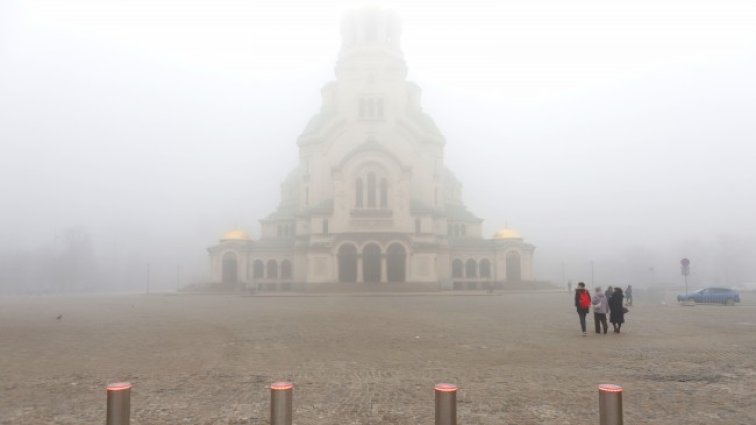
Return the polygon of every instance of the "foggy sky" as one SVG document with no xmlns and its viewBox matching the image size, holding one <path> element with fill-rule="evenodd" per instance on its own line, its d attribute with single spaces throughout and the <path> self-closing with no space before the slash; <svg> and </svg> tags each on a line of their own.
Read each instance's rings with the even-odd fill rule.
<svg viewBox="0 0 756 425">
<path fill-rule="evenodd" d="M 508 224 L 536 246 L 535 269 L 538 279 L 561 282 L 562 278 L 588 281 L 592 261 L 597 283 L 622 282 L 629 266 L 657 274 L 649 280 L 676 281 L 680 257 L 691 257 L 694 275 L 701 283 L 713 282 L 738 267 L 737 279 L 756 281 L 756 270 L 746 261 L 756 255 L 756 14 L 756 4 L 749 1 L 477 1 L 459 2 L 381 2 L 399 12 L 403 23 L 402 45 L 411 80 L 423 87 L 423 105 L 446 137 L 446 163 L 463 184 L 465 204 L 484 221 L 485 237 Z M 341 1 L 167 1 L 6 0 L 0 3 L 0 185 L 0 251 L 26 250 L 51 243 L 69 226 L 87 226 L 100 261 L 129 257 L 134 264 L 152 263 L 157 287 L 172 288 L 176 266 L 185 269 L 185 280 L 206 278 L 207 248 L 230 228 L 242 227 L 259 237 L 258 221 L 277 207 L 280 183 L 297 162 L 296 138 L 320 105 L 320 88 L 331 79 L 340 43 L 339 23 L 344 11 L 364 3 Z"/>
</svg>

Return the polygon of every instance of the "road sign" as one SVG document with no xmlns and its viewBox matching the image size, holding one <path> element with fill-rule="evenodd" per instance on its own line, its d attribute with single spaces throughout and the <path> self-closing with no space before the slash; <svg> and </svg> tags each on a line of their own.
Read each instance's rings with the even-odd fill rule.
<svg viewBox="0 0 756 425">
<path fill-rule="evenodd" d="M 681 272 L 684 278 L 685 284 L 685 292 L 687 296 L 688 290 L 687 277 L 690 273 L 690 261 L 688 258 L 684 258 L 680 260 L 681 268 Z"/>
</svg>

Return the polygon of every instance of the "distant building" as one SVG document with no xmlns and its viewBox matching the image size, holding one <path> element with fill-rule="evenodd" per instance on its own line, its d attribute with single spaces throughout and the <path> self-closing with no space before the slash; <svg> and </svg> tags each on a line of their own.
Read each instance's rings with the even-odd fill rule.
<svg viewBox="0 0 756 425">
<path fill-rule="evenodd" d="M 482 220 L 467 210 L 462 201 L 462 185 L 444 164 L 444 139 L 433 120 L 423 112 L 420 101 L 421 90 L 417 85 L 406 80 L 407 70 L 399 42 L 401 30 L 398 16 L 379 7 L 349 12 L 342 22 L 342 45 L 335 71 L 336 80 L 322 87 L 322 108 L 311 120 L 298 139 L 300 162 L 282 184 L 280 205 L 276 211 L 261 221 L 261 236 L 254 241 L 245 231 L 237 230 L 225 233 L 217 245 L 210 247 L 211 281 L 242 284 L 261 289 L 316 288 L 381 285 L 414 288 L 479 288 L 534 279 L 532 268 L 534 246 L 525 242 L 516 231 L 506 228 L 487 240 L 481 236 Z"/>
</svg>

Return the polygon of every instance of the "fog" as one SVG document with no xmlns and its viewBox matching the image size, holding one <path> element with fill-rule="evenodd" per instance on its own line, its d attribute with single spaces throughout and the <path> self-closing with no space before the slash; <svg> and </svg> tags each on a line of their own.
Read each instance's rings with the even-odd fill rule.
<svg viewBox="0 0 756 425">
<path fill-rule="evenodd" d="M 516 229 L 535 247 L 536 278 L 561 284 L 567 280 L 604 284 L 681 285 L 679 259 L 690 257 L 693 285 L 756 283 L 756 190 L 756 3 L 745 1 L 483 1 L 460 2 L 381 2 L 399 13 L 403 21 L 402 47 L 410 76 L 423 90 L 423 106 L 446 137 L 445 162 L 463 184 L 467 208 L 484 220 L 484 237 L 507 225 Z M 239 226 L 259 238 L 259 223 L 278 205 L 280 184 L 298 160 L 297 137 L 320 107 L 320 88 L 331 80 L 340 44 L 339 22 L 344 12 L 363 3 L 342 1 L 303 2 L 52 0 L 5 0 L 0 5 L 0 292 L 62 288 L 58 280 L 74 274 L 85 281 L 79 288 L 107 290 L 167 290 L 208 279 L 208 248 L 226 231 Z"/>
</svg>

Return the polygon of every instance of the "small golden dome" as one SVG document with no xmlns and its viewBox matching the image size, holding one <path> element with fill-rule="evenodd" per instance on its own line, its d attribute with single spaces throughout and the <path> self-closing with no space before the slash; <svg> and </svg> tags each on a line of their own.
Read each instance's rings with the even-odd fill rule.
<svg viewBox="0 0 756 425">
<path fill-rule="evenodd" d="M 521 235 L 515 230 L 510 228 L 506 228 L 499 231 L 493 235 L 493 239 L 499 240 L 510 239 L 522 239 Z"/>
<path fill-rule="evenodd" d="M 223 234 L 220 241 L 239 240 L 248 240 L 250 239 L 249 235 L 246 231 L 239 229 L 234 229 Z"/>
</svg>

